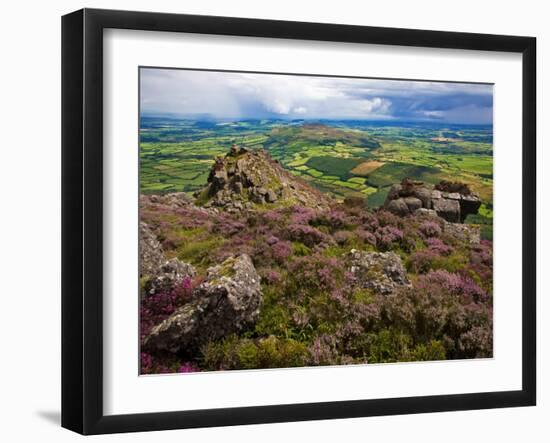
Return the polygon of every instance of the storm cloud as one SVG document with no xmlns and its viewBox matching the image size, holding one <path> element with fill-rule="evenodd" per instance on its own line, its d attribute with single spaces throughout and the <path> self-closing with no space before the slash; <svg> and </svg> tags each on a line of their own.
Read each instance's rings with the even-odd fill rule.
<svg viewBox="0 0 550 443">
<path fill-rule="evenodd" d="M 313 119 L 418 120 L 429 120 L 453 123 L 490 124 L 493 118 L 493 85 L 439 82 L 343 78 L 331 77 L 241 73 L 210 71 L 142 68 L 140 72 L 140 105 L 142 114 L 170 114 L 192 118 L 200 116 L 218 119 L 249 119 L 260 118 Z"/>
</svg>

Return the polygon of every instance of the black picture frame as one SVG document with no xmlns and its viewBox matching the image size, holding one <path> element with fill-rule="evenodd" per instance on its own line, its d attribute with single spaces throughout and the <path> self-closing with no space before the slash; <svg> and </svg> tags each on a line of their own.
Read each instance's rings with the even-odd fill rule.
<svg viewBox="0 0 550 443">
<path fill-rule="evenodd" d="M 95 434 L 312 420 L 536 405 L 536 38 L 432 31 L 190 15 L 84 9 L 64 16 L 62 20 L 62 426 L 82 434 Z M 102 146 L 103 128 L 103 30 L 108 28 L 274 38 L 489 51 L 499 51 L 522 54 L 523 75 L 522 120 L 523 265 L 522 276 L 522 390 L 493 392 L 299 404 L 290 404 L 106 416 L 103 412 L 102 274 L 103 260 L 103 150 Z"/>
</svg>

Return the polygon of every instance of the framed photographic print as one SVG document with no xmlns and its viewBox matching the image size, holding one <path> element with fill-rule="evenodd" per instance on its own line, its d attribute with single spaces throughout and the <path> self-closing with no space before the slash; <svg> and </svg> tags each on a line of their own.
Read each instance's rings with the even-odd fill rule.
<svg viewBox="0 0 550 443">
<path fill-rule="evenodd" d="M 84 9 L 62 17 L 62 169 L 63 175 L 62 426 L 84 434 L 92 434 L 535 405 L 536 399 L 536 290 L 535 38 L 231 18 Z"/>
</svg>

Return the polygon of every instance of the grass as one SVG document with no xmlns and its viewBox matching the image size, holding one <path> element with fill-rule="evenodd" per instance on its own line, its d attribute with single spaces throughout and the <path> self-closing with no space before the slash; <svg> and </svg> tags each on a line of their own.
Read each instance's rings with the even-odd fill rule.
<svg viewBox="0 0 550 443">
<path fill-rule="evenodd" d="M 308 160 L 306 164 L 310 167 L 327 174 L 338 176 L 342 181 L 346 181 L 354 175 L 350 171 L 362 161 L 356 158 L 345 158 L 330 156 L 320 156 L 318 157 L 313 157 Z"/>
<path fill-rule="evenodd" d="M 480 195 L 487 208 L 492 206 L 493 167 L 492 152 L 492 131 L 490 127 L 462 126 L 445 127 L 427 124 L 382 124 L 374 122 L 334 122 L 322 125 L 269 120 L 255 121 L 251 120 L 219 123 L 155 118 L 143 119 L 140 135 L 140 184 L 142 193 L 160 193 L 182 191 L 192 194 L 204 186 L 215 157 L 224 155 L 234 142 L 252 149 L 264 148 L 286 168 L 295 175 L 300 176 L 319 189 L 341 199 L 350 196 L 368 196 L 369 206 L 377 207 L 383 204 L 389 186 L 407 177 L 433 184 L 443 179 L 464 182 Z M 492 223 L 492 215 L 483 212 L 483 207 L 479 214 Z"/>
<path fill-rule="evenodd" d="M 360 176 L 367 176 L 374 171 L 384 165 L 384 163 L 379 161 L 373 160 L 369 161 L 368 161 L 361 163 L 353 169 L 350 171 L 353 173 Z"/>
</svg>

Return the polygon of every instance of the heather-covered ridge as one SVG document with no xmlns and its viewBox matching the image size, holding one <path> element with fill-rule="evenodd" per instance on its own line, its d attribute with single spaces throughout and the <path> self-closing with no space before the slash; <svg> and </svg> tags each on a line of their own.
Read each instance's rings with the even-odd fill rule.
<svg viewBox="0 0 550 443">
<path fill-rule="evenodd" d="M 140 196 L 140 219 L 142 223 L 140 324 L 142 341 L 141 373 L 152 373 L 392 362 L 492 357 L 492 242 L 480 240 L 475 227 L 449 222 L 427 210 L 400 216 L 382 209 L 373 211 L 360 199 L 336 200 L 296 180 L 265 153 L 253 154 L 236 149 L 215 164 L 207 187 L 193 199 L 183 193 Z"/>
</svg>

